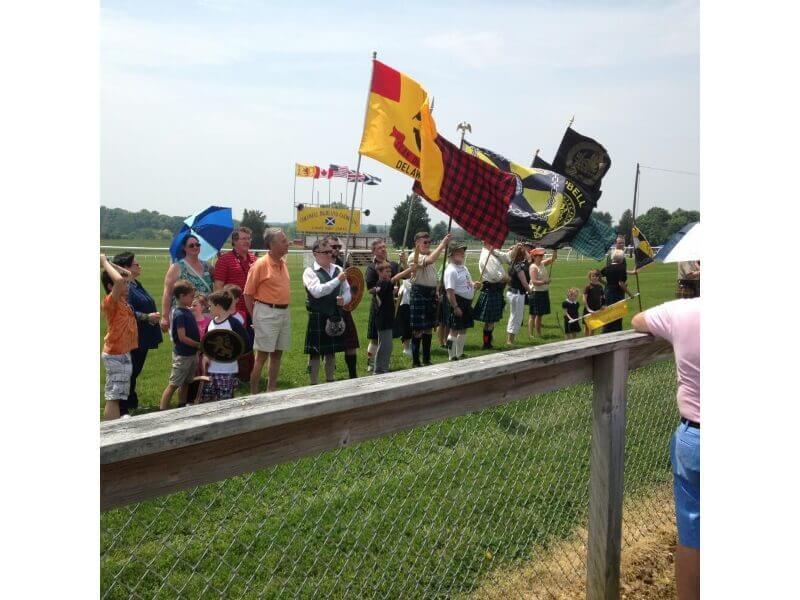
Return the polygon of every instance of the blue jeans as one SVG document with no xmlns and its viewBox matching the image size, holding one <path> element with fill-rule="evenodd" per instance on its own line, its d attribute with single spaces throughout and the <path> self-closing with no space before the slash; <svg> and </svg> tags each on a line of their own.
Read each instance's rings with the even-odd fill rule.
<svg viewBox="0 0 800 600">
<path fill-rule="evenodd" d="M 674 496 L 679 543 L 684 546 L 699 549 L 700 545 L 700 430 L 683 423 L 680 423 L 671 438 L 670 453 L 674 478 Z"/>
</svg>

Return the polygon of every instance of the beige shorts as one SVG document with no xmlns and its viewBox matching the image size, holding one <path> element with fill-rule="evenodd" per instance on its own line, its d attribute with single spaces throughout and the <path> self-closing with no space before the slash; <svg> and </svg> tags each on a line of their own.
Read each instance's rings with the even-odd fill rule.
<svg viewBox="0 0 800 600">
<path fill-rule="evenodd" d="M 291 342 L 290 313 L 289 308 L 281 309 L 275 308 L 259 302 L 255 302 L 253 318 L 254 339 L 253 350 L 271 353 L 277 350 L 282 351 L 288 350 Z"/>
<path fill-rule="evenodd" d="M 190 383 L 193 378 L 197 375 L 198 355 L 194 354 L 190 356 L 184 356 L 173 353 L 172 357 L 173 359 L 171 372 L 169 380 L 169 384 L 175 386 L 181 386 Z"/>
</svg>

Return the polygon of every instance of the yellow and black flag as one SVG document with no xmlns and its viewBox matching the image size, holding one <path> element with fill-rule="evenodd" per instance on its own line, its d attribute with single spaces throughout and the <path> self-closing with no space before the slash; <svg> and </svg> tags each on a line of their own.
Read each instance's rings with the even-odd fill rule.
<svg viewBox="0 0 800 600">
<path fill-rule="evenodd" d="M 635 259 L 635 269 L 639 270 L 654 262 L 654 252 L 651 246 L 639 228 L 634 225 L 631 232 L 633 243 Z"/>
<path fill-rule="evenodd" d="M 508 222 L 509 230 L 542 246 L 552 248 L 569 243 L 588 221 L 596 202 L 573 180 L 550 170 L 519 165 L 492 151 L 471 144 L 465 141 L 463 147 L 464 152 L 475 156 L 503 171 L 516 175 L 517 188 L 508 210 Z"/>
</svg>

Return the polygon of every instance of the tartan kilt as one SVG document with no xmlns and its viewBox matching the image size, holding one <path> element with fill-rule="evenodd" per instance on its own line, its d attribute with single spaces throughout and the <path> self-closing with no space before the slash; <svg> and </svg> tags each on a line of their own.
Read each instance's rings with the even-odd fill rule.
<svg viewBox="0 0 800 600">
<path fill-rule="evenodd" d="M 545 315 L 550 314 L 551 310 L 550 303 L 549 290 L 544 291 L 534 291 L 529 297 L 530 315 Z"/>
<path fill-rule="evenodd" d="M 699 280 L 678 280 L 676 291 L 676 298 L 683 299 L 694 298 L 700 296 L 700 284 Z"/>
<path fill-rule="evenodd" d="M 448 300 L 447 300 L 446 296 L 440 296 L 439 300 L 437 303 L 437 326 L 441 324 L 449 328 L 449 321 L 451 312 L 451 308 Z"/>
<path fill-rule="evenodd" d="M 308 321 L 305 340 L 304 353 L 325 355 L 344 351 L 344 337 L 346 333 L 341 336 L 331 337 L 325 333 L 325 325 L 327 321 L 327 317 L 321 313 L 313 312 L 308 312 Z"/>
<path fill-rule="evenodd" d="M 378 340 L 378 331 L 376 326 L 374 317 L 377 307 L 374 295 L 370 304 L 370 309 L 368 318 L 367 331 L 367 339 L 372 340 Z"/>
<path fill-rule="evenodd" d="M 352 349 L 356 349 L 360 347 L 357 329 L 350 311 L 340 310 L 345 324 L 345 330 L 341 338 L 342 338 L 345 350 Z"/>
<path fill-rule="evenodd" d="M 398 309 L 393 330 L 393 338 L 399 338 L 403 340 L 407 340 L 413 338 L 413 331 L 410 322 L 410 304 L 401 304 Z"/>
<path fill-rule="evenodd" d="M 456 294 L 455 295 L 458 307 L 462 310 L 462 316 L 458 317 L 453 311 L 451 307 L 448 308 L 449 319 L 448 320 L 448 327 L 452 330 L 463 330 L 471 328 L 474 326 L 474 322 L 472 310 L 471 300 L 462 297 Z M 449 301 L 445 303 L 449 305 Z"/>
<path fill-rule="evenodd" d="M 474 319 L 486 323 L 495 323 L 501 321 L 505 305 L 504 290 L 505 284 L 501 283 L 496 284 L 484 282 L 480 292 L 479 297 L 475 306 Z"/>
<path fill-rule="evenodd" d="M 416 284 L 412 284 L 410 299 L 410 321 L 412 330 L 424 330 L 434 328 L 437 324 L 437 311 L 435 295 L 436 293 L 436 288 Z"/>
</svg>

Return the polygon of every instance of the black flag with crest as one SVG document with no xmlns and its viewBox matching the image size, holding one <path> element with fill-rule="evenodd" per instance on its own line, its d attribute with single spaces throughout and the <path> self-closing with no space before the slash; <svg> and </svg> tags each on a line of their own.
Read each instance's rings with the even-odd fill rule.
<svg viewBox="0 0 800 600">
<path fill-rule="evenodd" d="M 552 170 L 578 182 L 596 203 L 601 195 L 600 190 L 602 179 L 611 166 L 611 160 L 605 148 L 595 140 L 583 135 L 568 126 L 552 164 Z"/>
</svg>

